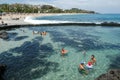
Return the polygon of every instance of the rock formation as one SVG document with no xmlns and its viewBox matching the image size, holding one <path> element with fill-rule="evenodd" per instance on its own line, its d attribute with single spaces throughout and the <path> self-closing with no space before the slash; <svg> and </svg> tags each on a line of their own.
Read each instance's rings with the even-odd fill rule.
<svg viewBox="0 0 120 80">
<path fill-rule="evenodd" d="M 4 31 L 1 31 L 0 34 L 0 38 L 4 39 L 8 39 L 8 33 Z"/>
<path fill-rule="evenodd" d="M 120 80 L 120 69 L 112 69 L 108 71 L 108 73 L 100 75 L 99 77 L 94 80 Z"/>
<path fill-rule="evenodd" d="M 3 77 L 6 70 L 6 68 L 7 66 L 3 64 L 0 64 L 0 80 L 4 80 L 4 78 Z"/>
</svg>

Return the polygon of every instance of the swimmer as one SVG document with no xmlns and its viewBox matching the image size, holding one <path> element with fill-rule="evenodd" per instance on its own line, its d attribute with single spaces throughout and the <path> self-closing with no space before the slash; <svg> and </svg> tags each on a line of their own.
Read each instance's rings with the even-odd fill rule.
<svg viewBox="0 0 120 80">
<path fill-rule="evenodd" d="M 47 33 L 46 31 L 43 32 L 45 36 Z"/>
<path fill-rule="evenodd" d="M 96 65 L 96 59 L 94 55 L 91 55 L 90 63 L 91 61 L 93 66 L 95 63 Z"/>
<path fill-rule="evenodd" d="M 47 32 L 45 31 L 40 33 L 42 35 L 47 35 Z"/>
<path fill-rule="evenodd" d="M 85 68 L 83 61 L 81 64 L 80 62 L 79 69 L 79 70 L 81 74 L 88 74 L 88 72 Z"/>
<path fill-rule="evenodd" d="M 63 48 L 62 48 L 61 53 L 63 57 L 68 51 Z"/>
</svg>

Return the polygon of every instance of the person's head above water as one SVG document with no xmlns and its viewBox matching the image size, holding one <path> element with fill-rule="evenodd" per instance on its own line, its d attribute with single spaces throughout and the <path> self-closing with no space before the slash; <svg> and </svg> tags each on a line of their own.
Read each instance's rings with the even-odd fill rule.
<svg viewBox="0 0 120 80">
<path fill-rule="evenodd" d="M 66 49 L 62 48 L 63 51 Z"/>
<path fill-rule="evenodd" d="M 84 63 L 81 63 L 81 65 L 84 65 Z"/>
<path fill-rule="evenodd" d="M 79 63 L 82 65 L 83 65 L 86 63 L 84 62 Z"/>
<path fill-rule="evenodd" d="M 91 59 L 94 59 L 96 57 L 93 55 L 91 55 Z"/>
</svg>

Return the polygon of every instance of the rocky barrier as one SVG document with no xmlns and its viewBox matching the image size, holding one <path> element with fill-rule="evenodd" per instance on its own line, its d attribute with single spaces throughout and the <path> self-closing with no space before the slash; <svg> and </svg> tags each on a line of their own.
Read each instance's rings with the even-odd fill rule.
<svg viewBox="0 0 120 80">
<path fill-rule="evenodd" d="M 110 22 L 104 22 L 102 23 L 55 23 L 41 24 L 23 24 L 15 25 L 17 24 L 13 25 L 15 24 L 11 25 L 0 25 L 0 30 L 4 29 L 17 28 L 22 27 L 35 26 L 69 26 L 73 25 L 78 26 L 99 26 L 112 27 L 120 27 L 120 23 Z"/>
</svg>

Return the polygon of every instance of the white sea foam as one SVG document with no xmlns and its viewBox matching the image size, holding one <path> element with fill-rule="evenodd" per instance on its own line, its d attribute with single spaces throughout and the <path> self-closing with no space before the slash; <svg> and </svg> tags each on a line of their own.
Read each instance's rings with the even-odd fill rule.
<svg viewBox="0 0 120 80">
<path fill-rule="evenodd" d="M 54 24 L 67 23 L 75 23 L 73 24 L 77 23 L 75 24 L 80 23 L 85 23 L 86 24 L 91 23 L 100 24 L 104 22 L 100 21 L 96 21 L 98 22 L 91 21 L 93 22 L 89 21 L 67 21 L 53 20 L 38 20 L 34 18 L 36 17 L 28 16 L 24 19 L 24 23 L 25 22 L 32 24 Z M 62 14 L 59 14 L 55 16 L 60 16 Z M 109 22 L 109 21 L 108 20 L 108 22 Z M 119 23 L 119 22 L 118 21 L 118 23 Z"/>
<path fill-rule="evenodd" d="M 65 23 L 71 23 L 71 21 L 65 21 L 53 20 L 36 20 L 32 18 L 34 17 L 29 16 L 27 17 L 26 17 L 24 21 L 32 24 L 52 24 Z"/>
</svg>

